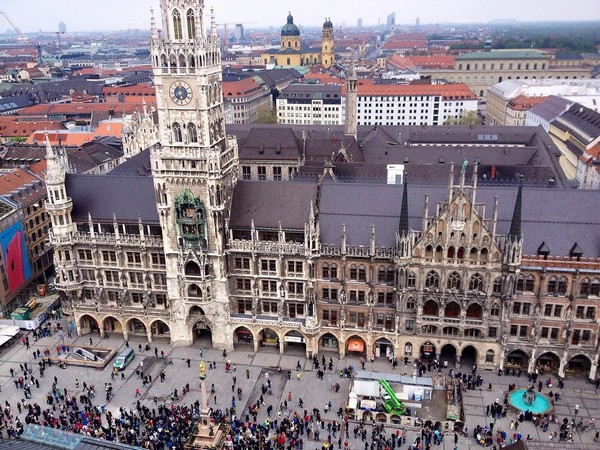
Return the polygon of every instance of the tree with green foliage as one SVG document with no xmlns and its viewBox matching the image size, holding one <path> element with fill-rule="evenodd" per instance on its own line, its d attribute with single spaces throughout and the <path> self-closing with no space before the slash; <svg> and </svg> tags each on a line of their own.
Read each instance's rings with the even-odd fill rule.
<svg viewBox="0 0 600 450">
<path fill-rule="evenodd" d="M 478 116 L 476 112 L 467 110 L 458 116 L 454 116 L 448 117 L 444 123 L 444 125 L 482 125 L 482 119 Z"/>
<path fill-rule="evenodd" d="M 271 108 L 270 106 L 264 106 L 259 109 L 257 113 L 257 118 L 255 123 L 260 124 L 276 124 L 278 123 L 276 110 Z"/>
</svg>

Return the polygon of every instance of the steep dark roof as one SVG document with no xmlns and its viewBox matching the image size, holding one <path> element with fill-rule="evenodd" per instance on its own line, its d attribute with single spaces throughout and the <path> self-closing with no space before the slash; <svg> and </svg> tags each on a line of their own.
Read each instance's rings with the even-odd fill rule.
<svg viewBox="0 0 600 450">
<path fill-rule="evenodd" d="M 297 140 L 295 135 L 290 129 L 285 127 L 272 126 L 268 127 L 253 128 L 248 134 L 246 138 L 238 141 L 240 160 L 298 160 L 302 155 L 302 148 L 301 143 Z"/>
<path fill-rule="evenodd" d="M 232 211 L 230 221 L 230 228 L 250 228 L 252 219 L 257 228 L 266 228 L 277 229 L 280 221 L 283 229 L 303 229 L 309 218 L 311 200 L 315 204 L 317 193 L 317 184 L 313 182 L 283 182 L 261 181 L 239 181 L 236 186 L 233 195 Z"/>
<path fill-rule="evenodd" d="M 145 149 L 118 166 L 108 173 L 110 175 L 126 175 L 147 176 L 151 176 L 150 155 L 150 149 Z"/>
<path fill-rule="evenodd" d="M 523 190 L 522 232 L 524 244 L 524 254 L 535 255 L 542 242 L 548 246 L 551 255 L 568 256 L 575 241 L 582 250 L 584 257 L 600 257 L 600 209 L 596 206 L 600 200 L 600 192 L 568 189 L 528 188 Z M 324 243 L 339 244 L 342 224 L 346 224 L 348 244 L 369 246 L 372 223 L 375 226 L 377 246 L 393 247 L 400 215 L 402 186 L 356 183 L 326 182 L 322 187 L 319 212 L 321 239 Z M 497 233 L 506 235 L 509 231 L 518 189 L 514 187 L 480 187 L 477 191 L 477 202 L 486 204 L 487 219 L 491 219 L 495 195 L 499 198 Z M 445 186 L 426 186 L 412 184 L 408 191 L 409 221 L 411 229 L 421 230 L 424 199 L 425 194 L 429 194 L 430 215 L 434 213 L 436 203 L 447 199 L 448 192 Z"/>
<path fill-rule="evenodd" d="M 122 176 L 114 175 L 92 175 L 66 174 L 66 189 L 73 202 L 73 220 L 87 220 L 89 212 L 95 221 L 112 222 L 114 214 L 120 223 L 137 223 L 139 215 L 144 223 L 158 223 L 159 219 L 156 207 L 153 181 L 151 177 Z"/>
<path fill-rule="evenodd" d="M 600 113 L 579 104 L 575 103 L 564 113 L 557 118 L 552 124 L 563 131 L 568 131 L 586 145 L 596 139 L 600 134 Z"/>
</svg>

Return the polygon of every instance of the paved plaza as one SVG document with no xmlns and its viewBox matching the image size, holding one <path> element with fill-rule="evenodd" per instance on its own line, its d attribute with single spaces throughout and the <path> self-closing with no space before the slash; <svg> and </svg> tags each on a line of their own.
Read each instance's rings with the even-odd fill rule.
<svg viewBox="0 0 600 450">
<path fill-rule="evenodd" d="M 15 369 L 17 377 L 22 375 L 19 365 L 25 363 L 33 365 L 33 376 L 40 379 L 40 387 L 32 386 L 32 398 L 28 401 L 48 408 L 44 397 L 50 392 L 54 376 L 58 377 L 58 387 L 79 398 L 84 382 L 96 387 L 95 405 L 105 404 L 104 384 L 111 382 L 115 392 L 114 398 L 105 405 L 107 409 L 118 415 L 119 408 L 135 409 L 136 403 L 135 391 L 138 387 L 141 392 L 140 401 L 152 408 L 158 402 L 171 403 L 171 393 L 177 388 L 181 398 L 175 403 L 192 403 L 200 397 L 198 378 L 200 360 L 207 363 L 206 380 L 208 391 L 213 383 L 216 394 L 216 407 L 223 409 L 230 407 L 234 396 L 238 413 L 244 421 L 247 404 L 256 402 L 261 393 L 260 386 L 270 377 L 273 385 L 272 394 L 264 396 L 265 406 L 260 409 L 257 419 L 262 422 L 267 418 L 266 406 L 273 405 L 273 418 L 281 411 L 281 417 L 290 416 L 294 412 L 319 408 L 326 421 L 341 421 L 337 414 L 338 409 L 346 404 L 350 380 L 339 376 L 338 370 L 350 365 L 360 368 L 359 357 L 338 358 L 337 354 L 326 352 L 318 355 L 333 359 L 334 371 L 327 371 L 323 381 L 318 380 L 311 361 L 306 359 L 302 349 L 294 348 L 281 355 L 271 347 L 254 354 L 251 347 L 238 348 L 224 357 L 221 351 L 210 349 L 208 341 L 197 341 L 193 346 L 184 348 L 171 348 L 166 340 L 152 343 L 150 351 L 138 352 L 139 344 L 146 345 L 146 340 L 131 340 L 128 345 L 136 351 L 136 359 L 124 370 L 125 380 L 118 377 L 111 379 L 112 362 L 103 370 L 74 366 L 62 370 L 55 364 L 47 368 L 43 378 L 39 378 L 39 361 L 32 356 L 34 350 L 49 348 L 56 355 L 55 347 L 60 343 L 58 334 L 35 341 L 30 333 L 31 351 L 20 342 L 0 352 L 0 398 L 3 404 L 8 401 L 16 413 L 16 403 L 24 398 L 23 392 L 15 387 L 9 369 Z M 464 403 L 469 437 L 459 436 L 457 449 L 478 448 L 471 432 L 475 426 L 488 424 L 494 420 L 486 416 L 486 406 L 498 399 L 502 400 L 509 384 L 516 383 L 517 387 L 527 387 L 527 376 L 499 376 L 494 372 L 480 372 L 484 379 L 483 389 L 464 392 Z M 567 378 L 555 411 L 559 419 L 575 417 L 575 405 L 579 405 L 577 416 L 586 421 L 593 417 L 600 418 L 600 393 L 593 384 L 582 378 Z M 90 336 L 94 346 L 115 348 L 119 351 L 126 347 L 121 335 L 114 335 L 102 340 L 97 334 L 65 339 L 65 344 L 89 345 Z M 405 367 L 403 362 L 394 370 L 387 360 L 379 359 L 374 362 L 367 362 L 365 370 L 412 375 L 412 366 Z M 517 431 L 524 436 L 531 435 L 534 440 L 549 441 L 549 434 L 560 429 L 552 424 L 546 433 L 531 422 L 523 422 Z M 510 411 L 506 418 L 498 419 L 493 426 L 495 430 L 501 429 L 512 435 L 508 424 L 517 417 Z M 326 428 L 321 434 L 320 442 L 304 438 L 304 450 L 320 449 L 327 438 Z M 351 422 L 348 442 L 350 450 L 363 450 L 366 443 L 354 438 L 352 430 L 355 425 Z M 594 431 L 574 432 L 574 442 L 592 443 Z M 135 372 L 143 361 L 143 372 L 152 376 L 152 382 L 144 387 Z M 451 450 L 455 448 L 453 433 L 446 436 L 441 446 L 433 447 Z M 407 444 L 400 448 L 407 448 L 421 431 L 407 428 Z M 161 350 L 170 356 L 174 364 L 168 366 L 160 356 Z M 225 361 L 237 366 L 235 372 L 225 373 Z M 281 410 L 280 406 L 290 395 L 292 399 L 287 410 Z M 192 390 L 182 398 L 181 393 L 187 382 Z M 331 388 L 336 382 L 342 386 L 337 395 Z M 209 361 L 216 361 L 216 369 L 208 370 Z M 322 413 L 329 400 L 333 404 L 327 413 Z M 242 401 L 238 400 L 237 388 L 242 388 Z M 299 361 L 302 368 L 298 379 L 296 368 Z M 215 398 L 211 396 L 208 405 L 215 407 Z M 166 377 L 161 383 L 159 375 L 164 369 Z M 390 434 L 397 429 L 387 424 L 387 430 Z M 298 404 L 300 397 L 305 405 L 301 410 Z M 232 393 L 233 376 L 238 379 Z M 279 365 L 283 369 L 280 374 L 275 367 Z M 492 391 L 487 390 L 488 383 L 492 383 Z M 287 369 L 292 371 L 290 380 L 287 375 Z M 66 330 L 67 321 L 61 320 Z M 155 357 L 155 346 L 160 357 Z M 191 360 L 189 369 L 186 361 Z"/>
</svg>

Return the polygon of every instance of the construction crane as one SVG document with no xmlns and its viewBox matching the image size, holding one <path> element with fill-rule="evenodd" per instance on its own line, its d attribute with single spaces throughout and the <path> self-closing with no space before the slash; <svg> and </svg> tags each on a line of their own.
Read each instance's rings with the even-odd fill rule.
<svg viewBox="0 0 600 450">
<path fill-rule="evenodd" d="M 58 50 L 60 54 L 62 51 L 61 39 L 61 35 L 66 33 L 63 31 L 41 31 L 38 33 L 43 34 L 56 34 L 57 40 Z"/>
<path fill-rule="evenodd" d="M 11 19 L 6 12 L 2 11 L 0 11 L 0 15 L 1 13 L 6 19 L 19 37 L 20 40 L 24 41 L 28 41 L 28 38 L 25 36 L 23 34 L 13 21 Z"/>
<path fill-rule="evenodd" d="M 30 47 L 32 52 L 32 56 L 34 60 L 41 59 L 41 53 L 37 53 L 35 45 L 29 42 L 29 39 L 25 36 L 11 19 L 5 11 L 0 11 L 0 14 L 4 16 L 18 36 L 20 41 L 26 43 L 28 47 Z"/>
</svg>

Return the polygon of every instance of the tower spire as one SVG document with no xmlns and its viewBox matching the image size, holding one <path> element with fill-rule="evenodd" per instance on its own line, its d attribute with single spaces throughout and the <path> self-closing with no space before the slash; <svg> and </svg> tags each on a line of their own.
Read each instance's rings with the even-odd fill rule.
<svg viewBox="0 0 600 450">
<path fill-rule="evenodd" d="M 513 214 L 509 234 L 509 238 L 519 240 L 521 237 L 522 205 L 522 182 L 519 186 Z"/>
<path fill-rule="evenodd" d="M 407 186 L 407 176 L 405 172 L 404 177 L 402 203 L 400 215 L 400 218 L 398 231 L 400 236 L 404 236 L 408 235 L 409 229 L 408 201 Z"/>
<path fill-rule="evenodd" d="M 156 36 L 158 32 L 157 30 L 155 17 L 153 8 L 150 9 L 151 17 L 151 34 L 152 36 Z"/>
<path fill-rule="evenodd" d="M 358 79 L 353 60 L 351 60 L 348 74 L 346 80 L 346 99 L 345 122 L 344 134 L 356 138 L 357 136 L 357 83 Z"/>
<path fill-rule="evenodd" d="M 217 37 L 217 29 L 214 11 L 214 8 L 211 7 L 211 37 L 216 39 Z M 227 36 L 224 37 L 227 38 Z"/>
<path fill-rule="evenodd" d="M 46 153 L 45 157 L 47 161 L 51 160 L 56 158 L 56 154 L 55 154 L 50 142 L 47 130 L 45 130 L 44 133 L 44 137 L 46 144 Z"/>
</svg>

